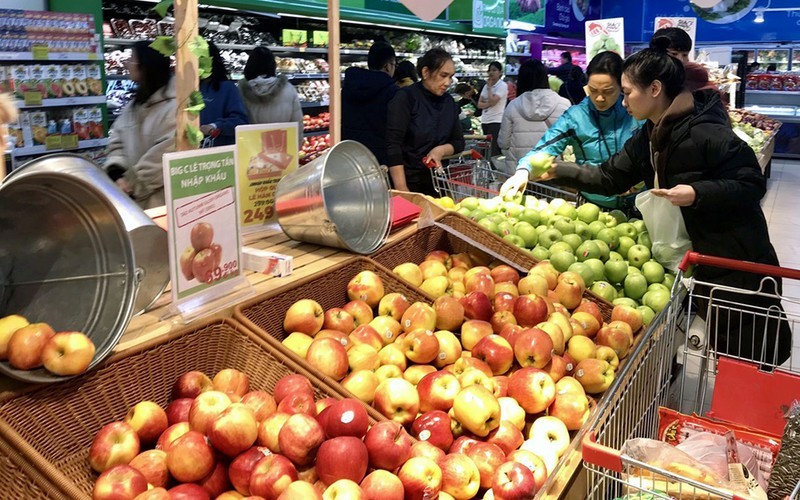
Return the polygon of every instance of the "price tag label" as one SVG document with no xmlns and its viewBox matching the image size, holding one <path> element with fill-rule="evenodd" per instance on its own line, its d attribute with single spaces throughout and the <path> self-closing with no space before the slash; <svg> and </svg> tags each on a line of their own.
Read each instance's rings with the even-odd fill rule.
<svg viewBox="0 0 800 500">
<path fill-rule="evenodd" d="M 77 149 L 78 147 L 79 138 L 77 134 L 70 134 L 66 135 L 62 135 L 61 138 L 62 149 Z"/>
<path fill-rule="evenodd" d="M 43 96 L 42 92 L 36 91 L 26 91 L 24 94 L 24 102 L 26 106 L 41 106 L 42 104 Z"/>
<path fill-rule="evenodd" d="M 317 47 L 327 47 L 329 42 L 329 31 L 313 31 L 313 45 Z"/>
<path fill-rule="evenodd" d="M 49 59 L 49 46 L 40 44 L 36 44 L 32 46 L 32 55 L 34 60 L 45 60 Z"/>
<path fill-rule="evenodd" d="M 283 46 L 288 47 L 300 47 L 308 42 L 308 32 L 304 30 L 282 29 L 282 42 Z"/>
<path fill-rule="evenodd" d="M 48 135 L 45 140 L 45 149 L 49 151 L 52 150 L 58 150 L 63 149 L 62 144 L 62 135 Z"/>
<path fill-rule="evenodd" d="M 94 60 L 98 60 L 98 54 L 93 52 L 88 54 L 88 59 L 94 61 Z"/>
</svg>

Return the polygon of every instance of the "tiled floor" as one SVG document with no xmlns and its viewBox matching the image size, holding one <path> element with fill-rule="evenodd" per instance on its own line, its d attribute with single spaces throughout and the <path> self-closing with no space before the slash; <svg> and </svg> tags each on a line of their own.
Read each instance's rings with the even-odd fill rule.
<svg viewBox="0 0 800 500">
<path fill-rule="evenodd" d="M 762 202 L 762 207 L 769 226 L 770 238 L 775 248 L 782 266 L 800 270 L 800 210 L 797 205 L 800 200 L 800 161 L 773 160 L 771 176 L 768 181 L 768 191 Z M 783 366 L 791 371 L 800 373 L 800 280 L 783 280 L 783 304 L 794 330 L 793 341 L 793 356 Z M 682 411 L 687 412 L 698 410 L 693 399 L 698 387 L 699 357 L 690 351 L 684 371 L 686 378 L 682 393 Z M 678 390 L 671 397 L 671 406 L 677 403 Z M 708 394 L 713 393 L 713 381 L 710 377 L 708 387 Z M 679 349 L 678 360 L 682 363 L 683 345 Z M 703 412 L 708 409 L 710 401 L 706 401 Z M 683 344 L 682 339 L 676 339 L 677 343 Z M 673 386 L 673 391 L 677 390 L 679 386 Z"/>
</svg>

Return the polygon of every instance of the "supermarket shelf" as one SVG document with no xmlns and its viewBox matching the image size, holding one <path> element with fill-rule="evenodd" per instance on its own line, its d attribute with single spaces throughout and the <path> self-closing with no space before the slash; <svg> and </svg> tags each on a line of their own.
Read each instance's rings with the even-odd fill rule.
<svg viewBox="0 0 800 500">
<path fill-rule="evenodd" d="M 103 94 L 102 96 L 73 97 L 59 98 L 52 98 L 42 99 L 42 105 L 27 105 L 21 100 L 16 101 L 19 109 L 33 109 L 49 107 L 56 107 L 75 106 L 95 104 L 106 104 L 106 98 Z"/>
<path fill-rule="evenodd" d="M 329 73 L 282 73 L 290 80 L 302 80 L 323 79 L 327 80 L 329 77 Z"/>
<path fill-rule="evenodd" d="M 507 52 L 505 57 L 531 57 L 533 56 L 529 53 L 513 52 Z"/>
<path fill-rule="evenodd" d="M 56 53 L 49 53 L 47 58 L 35 58 L 32 52 L 0 52 L 0 60 L 7 61 L 101 61 L 103 60 L 102 56 L 95 52 L 87 53 L 76 53 L 72 52 Z"/>
<path fill-rule="evenodd" d="M 457 73 L 456 72 L 455 77 L 459 78 L 470 77 L 479 77 L 484 76 L 487 74 L 484 72 L 467 72 L 465 73 Z"/>
<path fill-rule="evenodd" d="M 316 101 L 311 101 L 309 102 L 301 102 L 301 107 L 304 108 L 327 107 L 330 104 L 322 102 Z"/>
<path fill-rule="evenodd" d="M 130 80 L 130 75 L 126 74 L 106 74 L 106 79 L 110 81 L 113 80 Z"/>
<path fill-rule="evenodd" d="M 12 156 L 18 157 L 22 156 L 41 155 L 43 154 L 64 151 L 63 149 L 57 149 L 49 150 L 43 145 L 37 146 L 19 148 L 15 148 L 12 152 Z M 102 147 L 106 146 L 108 142 L 108 138 L 104 138 L 100 139 L 96 139 L 79 141 L 77 149 L 85 149 L 97 147 Z"/>
<path fill-rule="evenodd" d="M 800 91 L 789 91 L 767 90 L 745 90 L 746 94 L 772 95 L 798 96 L 800 96 Z"/>
<path fill-rule="evenodd" d="M 309 131 L 304 131 L 303 134 L 306 137 L 316 136 L 329 134 L 329 129 L 325 128 L 326 129 L 321 129 Z"/>
</svg>

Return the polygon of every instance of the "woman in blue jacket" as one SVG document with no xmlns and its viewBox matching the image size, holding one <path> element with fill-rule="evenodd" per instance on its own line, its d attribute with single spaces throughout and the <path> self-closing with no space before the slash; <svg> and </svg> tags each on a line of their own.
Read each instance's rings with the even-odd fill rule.
<svg viewBox="0 0 800 500">
<path fill-rule="evenodd" d="M 200 115 L 201 131 L 207 136 L 214 138 L 213 146 L 231 145 L 235 143 L 235 127 L 239 125 L 248 124 L 248 117 L 238 88 L 234 82 L 230 80 L 222 59 L 219 50 L 213 42 L 208 42 L 210 55 L 212 59 L 212 71 L 210 76 L 200 81 L 200 90 L 203 96 L 205 106 Z"/>
<path fill-rule="evenodd" d="M 599 54 L 592 59 L 587 68 L 588 82 L 586 86 L 588 97 L 567 109 L 536 145 L 532 151 L 520 159 L 517 167 L 530 169 L 529 158 L 536 152 L 543 151 L 553 156 L 560 156 L 568 146 L 572 146 L 575 156 L 575 163 L 582 164 L 599 165 L 622 149 L 623 145 L 640 128 L 640 122 L 633 118 L 622 105 L 621 80 L 623 60 L 617 53 L 607 51 Z M 605 196 L 587 193 L 582 193 L 586 199 L 605 208 L 619 208 L 624 206 L 633 205 L 633 196 L 627 204 L 624 196 Z"/>
</svg>

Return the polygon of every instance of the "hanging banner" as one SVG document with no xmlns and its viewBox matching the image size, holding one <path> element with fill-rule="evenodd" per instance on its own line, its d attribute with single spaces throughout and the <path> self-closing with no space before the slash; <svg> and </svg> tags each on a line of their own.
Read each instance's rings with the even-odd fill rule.
<svg viewBox="0 0 800 500">
<path fill-rule="evenodd" d="M 564 33 L 572 33 L 577 34 L 583 32 L 585 21 L 596 19 L 601 17 L 601 0 L 547 0 L 545 28 L 549 31 L 556 31 Z"/>
<path fill-rule="evenodd" d="M 655 17 L 654 24 L 655 31 L 658 31 L 659 29 L 675 27 L 682 29 L 689 35 L 692 41 L 692 45 L 689 54 L 689 59 L 694 62 L 695 56 L 695 51 L 694 49 L 696 40 L 697 18 L 689 17 L 663 17 L 659 16 Z"/>
<path fill-rule="evenodd" d="M 598 54 L 605 51 L 612 51 L 624 58 L 624 18 L 612 18 L 589 21 L 585 22 L 585 33 L 587 61 L 591 61 L 592 58 Z"/>
<path fill-rule="evenodd" d="M 237 196 L 236 153 L 234 146 L 221 147 L 165 154 L 163 158 L 166 211 L 168 226 L 170 271 L 173 304 L 183 313 L 198 309 L 226 295 L 237 286 L 246 283 L 241 266 L 241 250 L 238 219 L 239 215 Z"/>
<path fill-rule="evenodd" d="M 420 19 L 427 22 L 437 18 L 450 4 L 454 0 L 398 0 L 376 0 L 369 1 L 365 0 L 365 7 L 369 8 L 369 4 L 378 2 L 389 3 L 397 3 L 401 4 Z M 377 9 L 381 11 L 386 9 Z"/>
<path fill-rule="evenodd" d="M 506 18 L 506 0 L 473 0 L 472 21 L 472 31 L 477 33 L 505 35 L 505 30 L 504 26 Z"/>
<path fill-rule="evenodd" d="M 546 9 L 545 0 L 508 0 L 508 20 L 538 26 L 545 26 L 545 21 Z"/>
<path fill-rule="evenodd" d="M 275 193 L 278 182 L 287 174 L 298 168 L 298 124 L 294 122 L 252 125 L 245 125 L 236 127 L 237 168 L 239 185 L 238 198 L 240 206 L 240 216 L 242 232 L 246 234 L 260 230 L 276 220 L 275 208 Z"/>
</svg>

